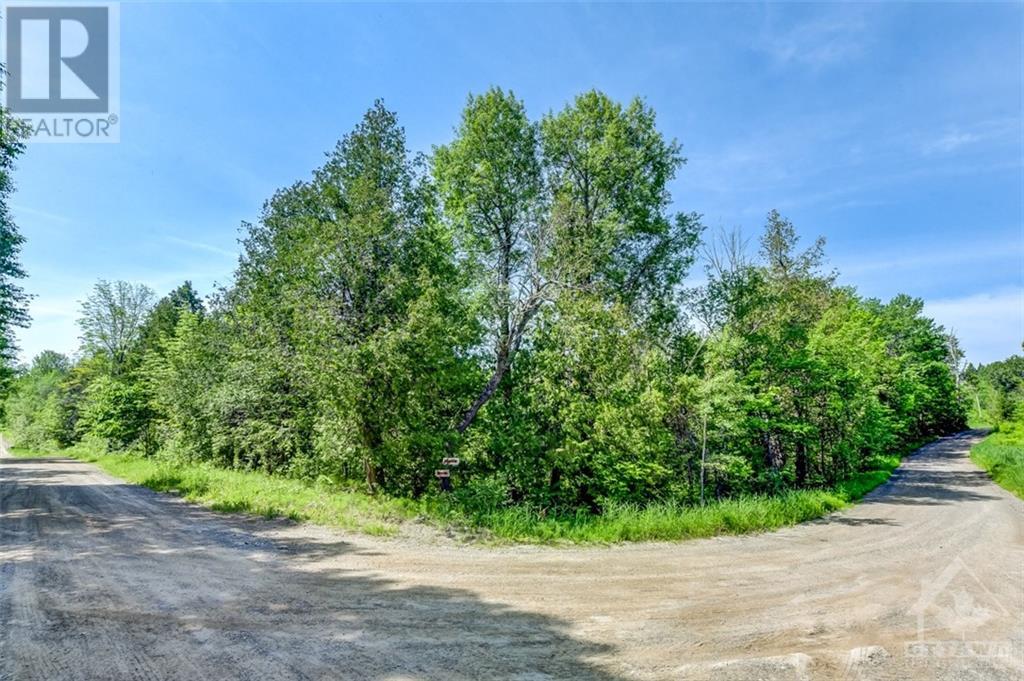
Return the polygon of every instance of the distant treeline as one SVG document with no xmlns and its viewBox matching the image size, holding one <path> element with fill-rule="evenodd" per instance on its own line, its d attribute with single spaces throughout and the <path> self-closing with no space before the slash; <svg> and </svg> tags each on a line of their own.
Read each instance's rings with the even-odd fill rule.
<svg viewBox="0 0 1024 681">
<path fill-rule="evenodd" d="M 699 214 L 670 214 L 668 185 L 684 162 L 680 146 L 657 130 L 654 112 L 639 99 L 624 105 L 592 91 L 534 122 L 514 94 L 497 89 L 469 98 L 452 141 L 413 159 L 395 115 L 378 102 L 307 179 L 280 190 L 266 203 L 257 224 L 245 224 L 242 255 L 232 284 L 203 303 L 187 283 L 153 305 L 152 291 L 124 282 L 100 282 L 82 307 L 82 349 L 75 360 L 45 352 L 19 377 L 5 408 L 9 435 L 23 446 L 70 445 L 85 437 L 103 438 L 110 447 L 258 469 L 415 498 L 435 490 L 443 456 L 462 460 L 452 474 L 455 499 L 477 509 L 523 504 L 545 512 L 599 511 L 616 503 L 681 502 L 833 484 L 871 464 L 872 458 L 963 427 L 965 406 L 958 387 L 960 354 L 954 338 L 922 314 L 922 302 L 902 295 L 888 303 L 862 299 L 823 268 L 823 242 L 801 249 L 793 226 L 776 212 L 769 213 L 760 241 L 749 248 L 736 234 L 705 238 Z M 697 261 L 704 263 L 703 285 L 683 284 Z"/>
<path fill-rule="evenodd" d="M 979 424 L 1000 428 L 1015 424 L 1019 427 L 1024 427 L 1024 357 L 1016 355 L 1003 360 L 980 366 L 968 366 L 965 372 L 966 391 L 970 403 L 968 407 L 973 420 Z"/>
</svg>

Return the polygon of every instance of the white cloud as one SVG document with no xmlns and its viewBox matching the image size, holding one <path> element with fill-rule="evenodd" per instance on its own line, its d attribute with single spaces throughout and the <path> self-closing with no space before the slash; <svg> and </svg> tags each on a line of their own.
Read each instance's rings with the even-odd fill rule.
<svg viewBox="0 0 1024 681">
<path fill-rule="evenodd" d="M 946 243 L 942 249 L 927 251 L 908 252 L 907 249 L 897 252 L 884 253 L 872 252 L 863 254 L 856 260 L 849 258 L 838 260 L 836 266 L 842 274 L 854 277 L 882 271 L 907 272 L 936 269 L 945 266 L 960 266 L 966 263 L 988 262 L 995 264 L 999 262 L 1015 259 L 1018 263 L 1024 254 L 1024 243 L 1010 239 L 1001 238 L 982 242 L 976 240 L 965 243 Z M 973 233 L 968 229 L 958 230 L 965 234 Z"/>
<path fill-rule="evenodd" d="M 233 251 L 202 242 L 195 241 L 171 236 L 165 238 L 170 243 L 185 246 L 192 249 L 216 254 L 234 259 L 238 257 L 238 253 Z"/>
<path fill-rule="evenodd" d="M 19 359 L 26 363 L 44 350 L 54 350 L 71 356 L 77 349 L 79 332 L 77 326 L 81 298 L 88 293 L 84 288 L 81 295 L 70 295 L 64 291 L 49 291 L 41 293 L 30 301 L 29 312 L 32 321 L 30 327 L 17 330 L 17 341 L 20 349 Z"/>
<path fill-rule="evenodd" d="M 1020 137 L 1020 121 L 1016 119 L 993 119 L 966 128 L 955 126 L 948 128 L 942 133 L 931 139 L 925 140 L 921 145 L 921 150 L 924 155 L 946 154 L 984 142 L 1005 141 L 1014 136 Z"/>
<path fill-rule="evenodd" d="M 12 203 L 11 207 L 17 218 L 25 215 L 44 219 L 54 223 L 65 224 L 71 221 L 69 217 L 59 214 L 15 203 Z"/>
<path fill-rule="evenodd" d="M 974 363 L 986 363 L 1021 353 L 1021 343 L 1024 338 L 1024 286 L 992 292 L 980 293 L 958 298 L 943 299 L 926 302 L 925 313 L 956 334 L 965 350 L 968 360 Z"/>
<path fill-rule="evenodd" d="M 980 136 L 977 133 L 953 131 L 947 133 L 935 140 L 926 144 L 924 149 L 925 153 L 931 153 L 940 152 L 947 153 L 979 140 Z"/>
<path fill-rule="evenodd" d="M 840 14 L 826 16 L 781 30 L 768 26 L 764 34 L 761 46 L 775 61 L 784 65 L 794 63 L 817 69 L 857 57 L 866 49 L 866 22 L 862 16 L 845 11 Z"/>
</svg>

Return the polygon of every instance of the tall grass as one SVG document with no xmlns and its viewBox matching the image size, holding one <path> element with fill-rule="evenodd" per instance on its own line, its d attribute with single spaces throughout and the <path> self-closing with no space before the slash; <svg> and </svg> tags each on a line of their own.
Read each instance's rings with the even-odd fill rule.
<svg viewBox="0 0 1024 681">
<path fill-rule="evenodd" d="M 401 523 L 417 516 L 419 505 L 414 502 L 343 491 L 325 486 L 256 472 L 229 470 L 201 463 L 190 463 L 173 459 L 147 458 L 130 454 L 99 453 L 86 447 L 77 447 L 59 451 L 59 456 L 69 456 L 98 466 L 113 476 L 157 491 L 171 493 L 221 512 L 242 512 L 270 518 L 283 517 L 380 536 L 397 534 Z M 12 455 L 24 457 L 46 455 L 13 448 Z"/>
<path fill-rule="evenodd" d="M 767 531 L 821 517 L 849 505 L 886 480 L 901 461 L 897 456 L 876 458 L 872 470 L 857 474 L 833 488 L 795 491 L 776 496 L 754 496 L 720 501 L 699 507 L 666 503 L 644 506 L 618 505 L 597 516 L 586 512 L 552 517 L 536 510 L 517 506 L 473 515 L 455 506 L 449 498 L 415 502 L 376 496 L 254 472 L 227 470 L 206 464 L 122 454 L 99 453 L 84 446 L 59 452 L 96 465 L 118 478 L 162 492 L 173 493 L 217 511 L 250 513 L 267 517 L 284 517 L 381 536 L 395 535 L 403 523 L 419 517 L 440 526 L 456 529 L 465 535 L 498 542 L 580 543 L 611 543 L 633 541 L 666 541 Z M 16 456 L 39 456 L 31 452 L 12 450 Z"/>
<path fill-rule="evenodd" d="M 754 496 L 718 501 L 702 507 L 667 503 L 644 506 L 618 505 L 599 515 L 582 512 L 572 515 L 550 517 L 530 509 L 516 506 L 473 517 L 473 523 L 486 528 L 497 538 L 513 541 L 534 542 L 612 543 L 630 541 L 666 541 L 768 531 L 818 518 L 848 506 L 887 480 L 901 461 L 898 456 L 878 457 L 873 469 L 855 475 L 831 489 L 794 491 L 775 496 Z"/>
<path fill-rule="evenodd" d="M 1000 429 L 972 448 L 970 455 L 973 461 L 986 470 L 996 483 L 1002 486 L 1024 500 L 1024 424 L 1011 424 L 1001 424 Z"/>
</svg>

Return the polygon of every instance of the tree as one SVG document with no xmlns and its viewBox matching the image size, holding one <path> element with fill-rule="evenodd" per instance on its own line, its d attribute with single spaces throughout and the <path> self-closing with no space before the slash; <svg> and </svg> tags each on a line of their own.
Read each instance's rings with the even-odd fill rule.
<svg viewBox="0 0 1024 681">
<path fill-rule="evenodd" d="M 965 383 L 974 403 L 974 416 L 979 422 L 996 426 L 1018 419 L 1024 419 L 1024 357 L 1015 355 L 1003 360 L 979 366 L 969 366 L 965 372 Z"/>
<path fill-rule="evenodd" d="M 32 371 L 47 373 L 53 373 L 66 374 L 71 368 L 72 364 L 69 358 L 65 354 L 50 350 L 45 350 L 37 355 L 33 360 L 32 365 Z"/>
<path fill-rule="evenodd" d="M 461 434 L 472 424 L 481 408 L 493 397 L 512 365 L 530 325 L 550 294 L 551 282 L 544 279 L 541 268 L 548 244 L 541 213 L 543 205 L 538 127 L 529 121 L 523 103 L 512 93 L 494 87 L 482 95 L 470 96 L 453 142 L 434 151 L 434 168 L 444 207 L 455 228 L 465 267 L 472 271 L 486 330 L 491 338 L 490 377 L 455 428 Z"/>
<path fill-rule="evenodd" d="M 205 311 L 202 302 L 189 280 L 185 282 L 158 301 L 149 311 L 138 332 L 138 341 L 133 353 L 136 365 L 150 351 L 158 351 L 161 340 L 173 334 L 182 315 L 186 313 L 201 314 Z"/>
<path fill-rule="evenodd" d="M 528 119 L 523 104 L 511 93 L 493 89 L 469 100 L 453 143 L 435 150 L 434 167 L 446 214 L 456 229 L 466 265 L 474 274 L 485 326 L 492 339 L 490 378 L 456 427 L 462 434 L 502 385 L 507 392 L 512 387 L 506 378 L 540 311 L 560 296 L 592 295 L 605 302 L 624 304 L 632 316 L 660 324 L 663 329 L 676 318 L 678 287 L 692 262 L 701 229 L 698 215 L 666 216 L 670 199 L 666 187 L 683 161 L 677 142 L 667 140 L 657 131 L 653 112 L 637 99 L 624 108 L 599 92 L 587 92 L 560 113 L 547 116 L 538 127 Z"/>
<path fill-rule="evenodd" d="M 296 258 L 317 268 L 296 287 L 296 298 L 302 301 L 304 331 L 300 350 L 315 389 L 328 412 L 321 432 L 341 449 L 358 453 L 368 488 L 423 491 L 442 448 L 463 374 L 460 356 L 477 335 L 459 297 L 462 282 L 454 267 L 452 236 L 435 220 L 433 189 L 411 161 L 398 118 L 378 100 L 352 132 L 345 136 L 315 176 L 313 189 L 329 211 L 307 223 L 313 235 Z"/>
<path fill-rule="evenodd" d="M 13 373 L 12 367 L 16 360 L 17 348 L 14 334 L 16 328 L 28 326 L 29 321 L 28 306 L 29 296 L 17 282 L 26 276 L 19 259 L 20 251 L 24 241 L 13 219 L 8 202 L 14 189 L 13 172 L 15 161 L 24 151 L 24 127 L 4 108 L 0 106 L 0 389 L 5 389 Z M 0 64 L 0 77 L 4 69 Z"/>
<path fill-rule="evenodd" d="M 234 287 L 226 294 L 223 318 L 228 346 L 223 389 L 216 393 L 219 412 L 230 415 L 224 431 L 240 462 L 272 468 L 286 464 L 322 475 L 350 478 L 359 469 L 368 489 L 420 493 L 429 481 L 459 408 L 464 404 L 468 348 L 480 338 L 461 295 L 465 280 L 456 269 L 451 231 L 436 219 L 433 187 L 406 149 L 405 136 L 395 114 L 378 101 L 337 145 L 311 179 L 278 192 L 266 206 L 258 224 L 247 226 L 242 259 Z"/>
<path fill-rule="evenodd" d="M 152 417 L 144 387 L 139 383 L 104 375 L 91 382 L 86 389 L 85 398 L 77 426 L 81 433 L 103 438 L 115 449 L 123 449 L 141 441 L 147 454 L 152 452 L 152 443 L 145 441 L 147 427 Z"/>
<path fill-rule="evenodd" d="M 91 294 L 81 305 L 81 313 L 78 323 L 82 334 L 81 338 L 85 351 L 104 356 L 109 361 L 112 373 L 117 374 L 121 372 L 135 344 L 139 340 L 144 321 L 150 309 L 154 295 L 148 286 L 121 281 L 109 282 L 101 279 L 95 285 Z"/>
<path fill-rule="evenodd" d="M 551 199 L 550 213 L 545 219 L 550 223 L 551 245 L 547 266 L 553 277 L 575 289 L 589 290 L 605 300 L 621 302 L 642 318 L 669 323 L 678 313 L 677 289 L 692 263 L 701 228 L 697 214 L 666 215 L 671 199 L 667 186 L 684 162 L 678 141 L 666 139 L 656 128 L 654 111 L 637 98 L 624 107 L 597 90 L 581 95 L 559 113 L 546 115 L 541 124 L 544 167 Z"/>
<path fill-rule="evenodd" d="M 729 440 L 738 432 L 746 397 L 734 371 L 726 369 L 721 371 L 709 371 L 700 377 L 693 388 L 693 402 L 691 408 L 695 428 L 699 431 L 700 447 L 699 502 L 703 506 L 706 502 L 705 489 L 708 469 L 715 471 L 719 477 L 726 477 L 730 467 L 726 464 L 727 451 L 718 452 L 714 445 L 719 444 L 724 450 Z"/>
<path fill-rule="evenodd" d="M 218 355 L 223 353 L 223 348 L 217 346 L 224 328 L 217 320 L 187 309 L 181 309 L 175 328 L 171 332 L 162 334 L 159 348 L 147 353 L 142 364 L 140 384 L 144 387 L 152 413 L 156 420 L 157 436 L 170 450 L 194 460 L 211 460 L 216 458 L 215 442 L 220 425 L 214 410 L 216 392 L 223 382 L 223 364 Z M 232 463 L 229 459 L 219 463 Z"/>
<path fill-rule="evenodd" d="M 410 155 L 398 117 L 378 100 L 309 177 L 275 192 L 254 224 L 243 225 L 242 255 L 232 283 L 202 303 L 188 281 L 151 306 L 152 292 L 141 286 L 100 281 L 82 308 L 82 351 L 75 362 L 46 352 L 15 380 L 5 425 L 20 441 L 66 445 L 85 435 L 104 437 L 113 449 L 155 452 L 411 497 L 430 493 L 441 457 L 459 453 L 452 503 L 484 514 L 514 503 L 524 513 L 552 515 L 613 512 L 620 504 L 701 504 L 725 497 L 829 486 L 875 465 L 874 459 L 963 426 L 962 389 L 998 423 L 1022 414 L 1024 379 L 1020 358 L 964 370 L 957 340 L 924 314 L 921 301 L 902 295 L 885 304 L 838 285 L 824 265 L 824 242 L 801 246 L 795 226 L 776 211 L 769 212 L 756 254 L 736 232 L 705 246 L 707 282 L 695 291 L 684 288 L 702 234 L 699 215 L 672 212 L 668 186 L 684 162 L 679 144 L 658 131 L 653 110 L 638 99 L 623 104 L 591 91 L 533 123 L 514 94 L 496 88 L 469 99 L 453 140 L 427 159 Z"/>
<path fill-rule="evenodd" d="M 59 444 L 66 444 L 67 438 L 61 407 L 62 383 L 70 369 L 70 363 L 64 355 L 51 351 L 44 351 L 34 359 L 30 368 L 19 376 L 13 383 L 12 388 L 4 403 L 5 422 L 8 433 L 17 445 L 25 447 L 45 448 Z"/>
</svg>

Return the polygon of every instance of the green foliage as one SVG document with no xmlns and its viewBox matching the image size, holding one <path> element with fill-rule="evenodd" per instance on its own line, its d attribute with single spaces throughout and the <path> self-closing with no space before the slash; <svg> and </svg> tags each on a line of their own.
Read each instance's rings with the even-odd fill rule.
<svg viewBox="0 0 1024 681">
<path fill-rule="evenodd" d="M 1024 418 L 1001 425 L 1000 430 L 973 447 L 971 451 L 971 459 L 988 472 L 996 482 L 1020 498 L 1024 499 Z"/>
<path fill-rule="evenodd" d="M 967 407 L 975 427 L 985 426 L 996 427 L 1015 420 L 1019 421 L 1024 420 L 1024 357 L 1013 356 L 1004 360 L 977 367 L 970 366 L 965 373 Z"/>
<path fill-rule="evenodd" d="M 994 414 L 1011 414 L 1020 394 L 1020 371 L 962 368 L 956 341 L 923 314 L 921 301 L 902 295 L 887 303 L 862 299 L 825 270 L 822 240 L 802 249 L 795 227 L 775 210 L 767 218 L 757 254 L 747 254 L 739 237 L 705 244 L 706 283 L 695 290 L 683 285 L 701 247 L 700 215 L 670 212 L 669 187 L 684 164 L 680 144 L 659 132 L 653 110 L 639 99 L 622 104 L 592 91 L 535 122 L 515 94 L 496 88 L 469 98 L 453 138 L 427 158 L 411 158 L 397 116 L 377 101 L 308 178 L 281 189 L 267 201 L 257 223 L 243 225 L 242 255 L 232 283 L 203 303 L 187 281 L 154 305 L 148 288 L 123 282 L 99 282 L 83 307 L 81 356 L 73 365 L 49 355 L 19 378 L 7 404 L 9 429 L 17 444 L 67 446 L 84 437 L 101 438 L 112 448 L 151 455 L 124 464 L 158 488 L 173 488 L 225 508 L 305 513 L 285 504 L 285 496 L 306 499 L 304 483 L 410 499 L 458 522 L 490 527 L 499 537 L 614 541 L 633 538 L 673 538 L 777 527 L 835 509 L 885 479 L 897 453 L 922 440 L 962 428 L 967 395 Z M 439 496 L 434 472 L 448 456 L 459 456 L 452 495 Z M 251 470 L 272 473 L 280 495 L 246 477 Z M 255 499 L 258 494 L 278 495 L 270 508 Z M 221 488 L 230 482 L 246 489 L 233 496 Z"/>
<path fill-rule="evenodd" d="M 110 365 L 110 373 L 121 374 L 129 364 L 131 353 L 139 341 L 143 325 L 150 311 L 153 292 L 146 286 L 122 281 L 110 282 L 101 279 L 95 285 L 91 293 L 82 304 L 78 323 L 82 333 L 83 349 L 91 355 L 104 358 Z"/>
<path fill-rule="evenodd" d="M 150 415 L 147 397 L 141 384 L 127 382 L 111 376 L 100 376 L 90 383 L 86 391 L 83 405 L 77 426 L 81 433 L 105 439 L 114 447 L 121 449 L 139 441 L 145 434 Z"/>
<path fill-rule="evenodd" d="M 25 128 L 4 107 L 0 107 L 0 395 L 6 395 L 9 381 L 13 378 L 17 351 L 14 334 L 16 328 L 27 326 L 29 322 L 28 307 L 29 297 L 17 282 L 26 276 L 18 258 L 24 241 L 10 212 L 9 199 L 14 190 L 13 170 L 16 160 L 24 151 Z M 0 64 L 0 73 L 4 68 Z"/>
<path fill-rule="evenodd" d="M 549 179 L 551 246 L 548 264 L 561 282 L 587 288 L 602 298 L 615 300 L 663 324 L 673 319 L 678 311 L 674 295 L 693 261 L 693 248 L 700 230 L 698 215 L 680 215 L 674 219 L 665 214 L 671 199 L 667 187 L 684 161 L 678 141 L 665 139 L 656 127 L 654 111 L 637 98 L 624 107 L 598 91 L 589 91 L 558 113 L 545 116 L 540 126 L 545 170 Z"/>
<path fill-rule="evenodd" d="M 154 351 L 159 352 L 161 343 L 165 338 L 174 335 L 178 322 L 183 315 L 188 313 L 202 315 L 205 309 L 201 300 L 189 281 L 186 282 L 158 301 L 148 313 L 138 330 L 138 341 L 133 345 L 132 362 L 135 366 L 143 360 L 147 353 Z"/>
<path fill-rule="evenodd" d="M 364 494 L 343 492 L 321 482 L 290 480 L 255 472 L 233 471 L 206 464 L 189 463 L 170 459 L 106 453 L 104 445 L 95 440 L 60 452 L 83 461 L 95 464 L 110 474 L 127 481 L 158 491 L 172 493 L 220 512 L 243 512 L 270 518 L 283 517 L 382 536 L 395 535 L 400 522 L 415 518 L 420 511 L 418 505 L 402 500 L 370 497 Z M 15 456 L 36 457 L 42 454 L 38 451 L 15 449 Z"/>
<path fill-rule="evenodd" d="M 666 541 L 767 531 L 817 518 L 843 508 L 886 480 L 899 463 L 899 456 L 883 457 L 874 462 L 878 467 L 861 473 L 833 489 L 791 491 L 775 496 L 744 496 L 697 507 L 665 501 L 646 505 L 615 503 L 598 516 L 581 509 L 573 513 L 553 514 L 529 505 L 506 506 L 506 481 L 499 476 L 475 479 L 448 499 L 413 501 L 340 489 L 327 477 L 307 481 L 291 480 L 258 472 L 226 470 L 206 462 L 189 462 L 173 457 L 144 457 L 133 454 L 109 454 L 106 441 L 91 436 L 60 453 L 97 465 L 116 477 L 162 492 L 172 493 L 220 512 L 243 512 L 270 518 L 283 517 L 382 536 L 396 535 L 402 523 L 421 518 L 461 534 L 489 540 L 546 543 L 614 543 L 628 541 Z M 11 451 L 17 457 L 39 457 L 42 452 L 17 448 Z"/>
<path fill-rule="evenodd" d="M 216 360 L 215 345 L 219 330 L 215 321 L 205 318 L 201 314 L 184 309 L 180 311 L 177 322 L 170 334 L 162 334 L 145 356 L 141 370 L 142 384 L 149 398 L 149 406 L 152 411 L 156 438 L 168 448 L 193 460 L 214 460 L 214 431 L 212 427 L 217 421 L 213 412 L 215 395 L 210 392 L 211 387 L 220 385 L 223 379 Z"/>
<path fill-rule="evenodd" d="M 61 401 L 63 396 L 62 383 L 69 370 L 69 360 L 64 356 L 51 351 L 46 351 L 35 358 L 31 368 L 16 380 L 4 406 L 8 434 L 14 443 L 22 447 L 41 448 L 67 443 L 64 434 L 64 423 Z"/>
</svg>

